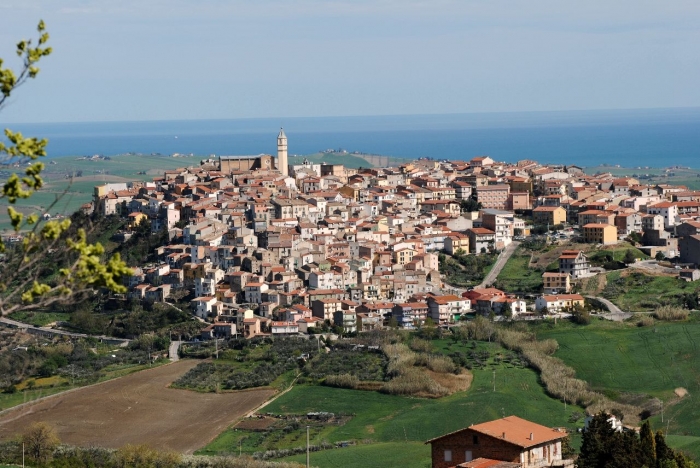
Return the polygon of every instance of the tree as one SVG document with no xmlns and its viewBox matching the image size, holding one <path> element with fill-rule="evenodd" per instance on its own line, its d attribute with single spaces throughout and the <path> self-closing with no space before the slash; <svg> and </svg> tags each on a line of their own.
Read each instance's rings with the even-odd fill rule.
<svg viewBox="0 0 700 468">
<path fill-rule="evenodd" d="M 642 425 L 640 431 L 640 439 L 643 462 L 647 467 L 652 467 L 656 466 L 656 445 L 653 431 L 652 431 L 649 420 L 646 420 Z"/>
<path fill-rule="evenodd" d="M 21 440 L 25 447 L 26 452 L 29 458 L 40 464 L 44 464 L 52 458 L 53 452 L 60 442 L 54 428 L 48 424 L 43 422 L 38 422 L 29 427 L 22 435 Z"/>
<path fill-rule="evenodd" d="M 615 433 L 609 421 L 606 413 L 600 412 L 592 418 L 583 434 L 580 455 L 576 462 L 576 466 L 580 468 L 604 468 L 612 459 L 612 450 L 613 438 Z"/>
<path fill-rule="evenodd" d="M 625 254 L 623 261 L 626 265 L 628 265 L 636 262 L 636 257 L 633 252 L 632 249 L 628 249 Z"/>
<path fill-rule="evenodd" d="M 104 287 L 117 292 L 125 292 L 125 288 L 119 282 L 121 276 L 131 272 L 117 254 L 109 259 L 104 259 L 104 249 L 99 243 L 91 244 L 86 241 L 87 235 L 84 229 L 70 229 L 70 220 L 56 220 L 39 223 L 40 215 L 35 212 L 27 216 L 14 208 L 18 200 L 26 199 L 43 186 L 42 172 L 44 165 L 37 159 L 46 156 L 47 140 L 24 136 L 20 133 L 5 129 L 6 143 L 0 142 L 0 164 L 10 164 L 25 168 L 21 176 L 16 172 L 11 173 L 0 189 L 0 198 L 9 204 L 7 210 L 13 230 L 23 237 L 22 241 L 9 246 L 0 238 L 0 253 L 5 254 L 4 263 L 0 277 L 0 316 L 22 309 L 36 309 L 57 302 L 64 302 L 98 288 Z M 18 74 L 10 68 L 3 68 L 4 61 L 0 58 L 0 111 L 14 91 L 28 80 L 36 77 L 39 72 L 37 64 L 41 59 L 51 54 L 52 49 L 46 46 L 49 36 L 42 20 L 38 25 L 39 38 L 35 48 L 30 40 L 21 40 L 16 47 L 16 52 L 22 62 Z M 64 259 L 62 267 L 56 271 L 51 270 L 51 265 L 47 266 L 45 255 L 49 252 L 56 252 Z"/>
<path fill-rule="evenodd" d="M 469 212 L 478 211 L 482 209 L 482 204 L 473 198 L 466 198 L 468 199 L 463 199 L 460 203 L 461 212 Z"/>
</svg>

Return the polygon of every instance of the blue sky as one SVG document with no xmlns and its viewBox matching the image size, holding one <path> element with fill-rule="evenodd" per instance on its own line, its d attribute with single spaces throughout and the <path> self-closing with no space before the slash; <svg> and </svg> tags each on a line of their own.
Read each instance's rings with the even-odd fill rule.
<svg viewBox="0 0 700 468">
<path fill-rule="evenodd" d="M 34 34 L 37 21 L 45 19 L 55 53 L 46 59 L 38 78 L 17 91 L 9 105 L 0 112 L 0 123 L 29 122 L 137 120 L 448 113 L 700 106 L 700 1 L 599 0 L 572 1 L 552 0 L 350 0 L 346 1 L 128 0 L 0 0 L 0 54 L 6 65 L 15 64 L 13 44 Z"/>
</svg>

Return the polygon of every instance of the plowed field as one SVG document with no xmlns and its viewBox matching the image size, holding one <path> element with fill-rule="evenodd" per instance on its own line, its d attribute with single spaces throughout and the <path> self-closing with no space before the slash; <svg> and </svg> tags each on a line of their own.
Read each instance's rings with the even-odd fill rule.
<svg viewBox="0 0 700 468">
<path fill-rule="evenodd" d="M 274 390 L 262 389 L 221 394 L 203 393 L 167 388 L 169 384 L 196 365 L 197 361 L 184 360 L 175 363 L 136 373 L 117 379 L 47 398 L 27 406 L 11 409 L 0 413 L 0 439 L 4 440 L 12 437 L 33 423 L 43 421 L 55 426 L 62 442 L 82 446 L 99 446 L 117 448 L 127 444 L 147 444 L 155 448 L 172 450 L 182 453 L 190 453 L 205 445 L 238 418 L 257 407 L 273 395 Z"/>
</svg>

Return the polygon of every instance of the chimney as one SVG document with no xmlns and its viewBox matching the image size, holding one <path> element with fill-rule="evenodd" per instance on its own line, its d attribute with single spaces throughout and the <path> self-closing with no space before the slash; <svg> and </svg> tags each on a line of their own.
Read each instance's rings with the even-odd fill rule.
<svg viewBox="0 0 700 468">
<path fill-rule="evenodd" d="M 504 431 L 502 434 L 502 438 L 505 439 L 506 438 L 506 434 Z"/>
<path fill-rule="evenodd" d="M 534 433 L 530 433 L 530 440 L 534 440 Z"/>
</svg>

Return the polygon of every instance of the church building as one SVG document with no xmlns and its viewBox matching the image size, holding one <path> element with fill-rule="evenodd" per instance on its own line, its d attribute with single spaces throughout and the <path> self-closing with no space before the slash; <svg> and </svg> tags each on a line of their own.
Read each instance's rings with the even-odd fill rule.
<svg viewBox="0 0 700 468">
<path fill-rule="evenodd" d="M 282 128 L 277 136 L 277 158 L 267 154 L 263 154 L 255 156 L 219 156 L 219 171 L 229 174 L 235 172 L 258 170 L 271 170 L 276 169 L 286 176 L 288 175 L 287 142 L 287 138 Z"/>
</svg>

